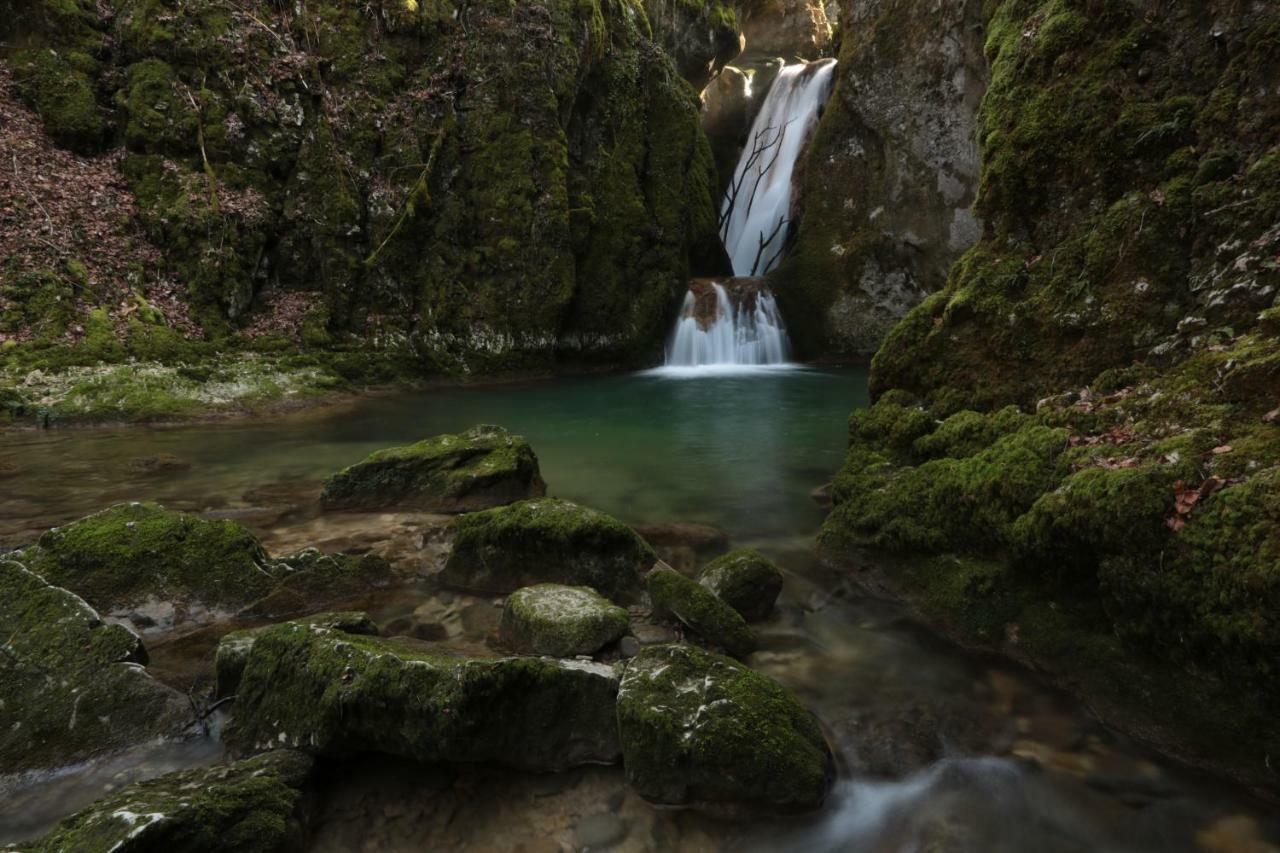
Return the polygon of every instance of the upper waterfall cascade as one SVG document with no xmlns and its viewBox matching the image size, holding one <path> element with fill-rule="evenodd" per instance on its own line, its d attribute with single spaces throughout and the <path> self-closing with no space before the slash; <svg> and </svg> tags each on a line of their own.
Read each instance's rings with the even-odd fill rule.
<svg viewBox="0 0 1280 853">
<path fill-rule="evenodd" d="M 791 225 L 792 194 L 795 168 L 819 119 L 834 82 L 835 59 L 783 67 L 761 107 L 722 204 L 720 233 L 736 276 L 760 277 L 775 267 L 782 258 Z M 744 291 L 736 287 L 732 295 L 721 282 L 697 292 L 690 288 L 666 350 L 667 368 L 688 368 L 775 365 L 785 364 L 790 353 L 786 332 L 774 295 L 757 285 Z"/>
</svg>

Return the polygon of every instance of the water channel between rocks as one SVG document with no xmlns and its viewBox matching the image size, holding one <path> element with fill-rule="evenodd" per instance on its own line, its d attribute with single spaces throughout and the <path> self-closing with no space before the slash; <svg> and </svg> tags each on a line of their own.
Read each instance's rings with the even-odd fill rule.
<svg viewBox="0 0 1280 853">
<path fill-rule="evenodd" d="M 1257 851 L 1274 850 L 1280 826 L 1264 806 L 1171 768 L 1094 722 L 1082 709 L 1021 673 L 962 655 L 920 628 L 895 604 L 868 598 L 815 561 L 812 544 L 824 511 L 809 495 L 840 467 L 848 412 L 867 403 L 865 370 L 761 369 L 702 376 L 647 374 L 413 393 L 270 419 L 166 428 L 10 433 L 0 439 L 0 546 L 19 547 L 47 529 L 119 501 L 151 499 L 175 508 L 234 518 L 254 529 L 277 554 L 312 544 L 330 550 L 373 550 L 422 563 L 426 574 L 445 548 L 438 519 L 407 514 L 319 515 L 319 480 L 373 450 L 481 423 L 497 423 L 531 440 L 551 494 L 593 506 L 635 524 L 703 523 L 723 528 L 736 546 L 755 546 L 790 572 L 778 611 L 760 627 L 761 649 L 748 662 L 798 693 L 819 717 L 841 762 L 841 778 L 822 813 L 785 820 L 732 818 L 653 808 L 627 789 L 620 767 L 598 767 L 545 776 L 482 768 L 426 768 L 374 755 L 322 769 L 312 850 L 618 850 Z M 209 739 L 153 747 L 0 789 L 0 843 L 31 837 L 105 791 L 133 779 L 222 759 L 215 728 Z M 491 640 L 500 609 L 490 600 L 449 594 L 426 581 L 361 600 L 385 633 L 412 633 L 424 621 L 445 626 L 454 644 L 481 647 Z M 180 637 L 147 636 L 154 673 L 183 690 L 206 675 L 220 626 Z"/>
</svg>

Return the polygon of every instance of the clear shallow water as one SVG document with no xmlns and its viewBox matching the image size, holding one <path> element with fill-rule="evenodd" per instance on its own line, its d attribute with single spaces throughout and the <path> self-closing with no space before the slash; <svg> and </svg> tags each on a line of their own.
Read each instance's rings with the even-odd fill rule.
<svg viewBox="0 0 1280 853">
<path fill-rule="evenodd" d="M 808 496 L 840 466 L 849 411 L 867 403 L 863 371 L 773 369 L 703 374 L 665 371 L 514 386 L 440 390 L 359 401 L 353 405 L 273 419 L 175 428 L 16 433 L 0 436 L 0 468 L 19 469 L 0 483 L 0 543 L 19 544 L 41 530 L 122 499 L 155 499 L 174 507 L 241 517 L 282 549 L 320 540 L 374 541 L 405 522 L 273 510 L 316 491 L 319 479 L 375 449 L 482 422 L 499 423 L 531 439 L 552 493 L 603 509 L 631 522 L 695 521 L 721 526 L 737 544 L 760 546 L 792 570 L 776 615 L 758 627 L 761 644 L 750 665 L 794 689 L 822 720 L 843 773 L 823 813 L 787 821 L 729 820 L 651 807 L 628 790 L 619 768 L 591 768 L 547 777 L 482 768 L 428 769 L 377 757 L 326 768 L 314 850 L 535 850 L 600 849 L 601 838 L 625 851 L 1200 851 L 1244 853 L 1273 850 L 1280 831 L 1275 814 L 1223 786 L 1191 779 L 1102 728 L 1073 703 L 1014 670 L 964 656 L 918 627 L 894 604 L 868 598 L 815 564 L 810 548 L 823 512 Z M 29 837 L 111 785 L 220 757 L 216 742 L 153 747 L 0 797 L 0 840 Z M 421 619 L 448 625 L 452 643 L 485 644 L 499 614 L 490 601 L 435 594 L 429 586 L 391 592 L 365 604 L 386 633 Z M 207 665 L 216 629 L 180 638 L 147 638 L 157 676 L 185 689 L 191 664 Z M 159 454 L 176 456 L 162 471 L 138 461 Z"/>
</svg>

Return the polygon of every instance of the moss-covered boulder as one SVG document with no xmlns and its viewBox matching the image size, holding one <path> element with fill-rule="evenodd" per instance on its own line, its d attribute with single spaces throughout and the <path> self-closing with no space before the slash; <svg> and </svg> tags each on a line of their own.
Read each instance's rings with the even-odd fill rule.
<svg viewBox="0 0 1280 853">
<path fill-rule="evenodd" d="M 306 786 L 313 772 L 313 759 L 297 751 L 279 750 L 224 766 L 176 772 L 125 787 L 61 822 L 52 832 L 21 849 L 33 853 L 141 853 L 145 851 L 180 850 L 195 853 L 281 853 L 301 849 L 305 838 Z"/>
<path fill-rule="evenodd" d="M 756 650 L 756 638 L 740 614 L 732 607 L 707 588 L 668 567 L 662 566 L 652 571 L 646 578 L 646 584 L 655 612 L 659 614 L 674 617 L 707 642 L 723 648 L 734 657 L 744 657 Z"/>
<path fill-rule="evenodd" d="M 732 805 L 788 811 L 813 810 L 822 804 L 834 776 L 834 760 L 816 719 L 792 694 L 771 680 L 730 659 L 685 644 L 645 647 L 628 665 L 618 694 L 618 717 L 627 780 L 643 796 L 655 803 L 677 805 Z"/>
<path fill-rule="evenodd" d="M 497 595 L 507 594 L 525 586 L 546 582 L 590 587 L 618 604 L 634 600 L 641 589 L 641 575 L 657 561 L 654 552 L 633 530 L 609 515 L 559 499 L 537 499 L 461 516 L 456 522 L 453 548 L 440 578 L 445 584 L 472 592 Z"/>
<path fill-rule="evenodd" d="M 0 622 L 5 638 L 0 653 L 0 772 L 9 773 L 67 765 L 155 738 L 179 734 L 190 719 L 186 698 L 152 679 L 142 666 L 147 655 L 138 636 L 122 626 L 105 623 L 80 597 L 50 584 L 14 561 L 0 560 Z"/>
<path fill-rule="evenodd" d="M 326 509 L 355 510 L 418 510 L 434 512 L 471 512 L 546 494 L 535 454 L 526 440 L 497 426 L 479 425 L 459 434 L 438 435 L 408 446 L 380 450 L 326 480 L 321 498 Z"/>
<path fill-rule="evenodd" d="M 225 741 L 241 752 L 288 744 L 321 755 L 344 755 L 367 751 L 385 752 L 425 762 L 484 762 L 531 770 L 560 770 L 586 763 L 611 763 L 620 756 L 616 716 L 617 675 L 609 665 L 541 658 L 481 658 L 452 656 L 445 650 L 401 638 L 388 639 L 350 633 L 321 625 L 293 622 L 271 627 L 255 636 L 237 688 L 233 717 L 225 732 Z"/>
<path fill-rule="evenodd" d="M 776 564 L 754 549 L 738 549 L 707 564 L 699 573 L 698 582 L 732 607 L 748 622 L 768 618 L 783 586 L 783 574 Z"/>
<path fill-rule="evenodd" d="M 506 599 L 501 622 L 501 631 L 504 642 L 516 651 L 558 657 L 594 654 L 604 646 L 619 639 L 628 629 L 629 615 L 626 609 L 613 604 L 589 587 L 572 587 L 556 584 L 541 584 L 517 590 Z"/>
<path fill-rule="evenodd" d="M 233 631 L 220 638 L 214 657 L 215 683 L 215 695 L 220 698 L 234 695 L 238 685 L 255 638 L 271 626 L 259 627 Z M 335 612 L 315 614 L 296 621 L 302 624 L 315 625 L 357 635 L 377 636 L 380 630 L 367 614 L 360 612 Z"/>
<path fill-rule="evenodd" d="M 230 614 L 269 593 L 277 581 L 272 564 L 255 537 L 235 522 L 205 520 L 191 514 L 166 510 L 154 503 L 121 504 L 44 534 L 24 558 L 31 569 L 53 583 L 71 590 L 103 612 L 130 618 L 139 628 L 163 628 L 206 614 Z"/>
</svg>

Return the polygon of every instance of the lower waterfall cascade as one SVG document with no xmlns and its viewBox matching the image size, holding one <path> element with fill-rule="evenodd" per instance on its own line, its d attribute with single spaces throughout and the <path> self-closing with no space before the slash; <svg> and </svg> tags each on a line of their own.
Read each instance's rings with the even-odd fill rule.
<svg viewBox="0 0 1280 853">
<path fill-rule="evenodd" d="M 715 304 L 713 315 L 708 322 L 699 318 L 697 308 L 698 298 L 692 289 L 687 294 L 666 353 L 666 366 L 671 367 L 693 367 L 739 365 L 773 365 L 785 363 L 790 352 L 787 336 L 774 296 L 763 290 L 734 304 L 724 284 L 712 283 L 711 288 Z"/>
</svg>

